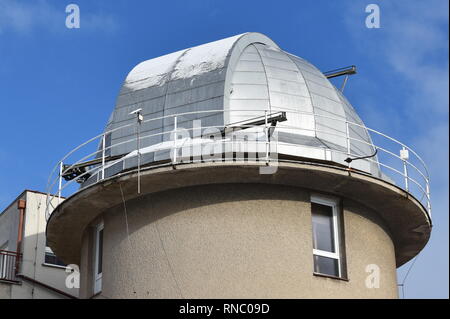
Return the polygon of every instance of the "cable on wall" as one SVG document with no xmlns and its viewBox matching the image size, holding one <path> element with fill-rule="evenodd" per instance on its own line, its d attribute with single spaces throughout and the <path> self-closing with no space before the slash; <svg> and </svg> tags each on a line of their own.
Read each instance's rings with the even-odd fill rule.
<svg viewBox="0 0 450 319">
<path fill-rule="evenodd" d="M 169 269 L 174 280 L 176 286 L 181 297 L 181 298 L 185 299 L 183 295 L 180 287 L 175 275 L 172 265 L 170 261 L 162 240 L 160 232 L 158 226 L 158 221 L 155 221 L 155 227 L 157 231 L 160 242 L 165 256 L 169 267 Z"/>
<path fill-rule="evenodd" d="M 405 287 L 406 281 L 410 272 L 412 269 L 415 263 L 416 262 L 419 255 L 417 255 L 413 260 L 406 273 L 405 276 L 400 284 L 397 285 L 400 287 L 401 287 L 402 295 L 402 299 L 405 299 Z"/>
<path fill-rule="evenodd" d="M 129 227 L 126 204 L 121 184 L 120 182 L 119 184 L 121 195 L 122 201 L 124 209 L 125 222 L 126 230 L 126 234 L 129 245 L 130 252 L 131 256 L 132 254 L 131 259 L 128 259 L 129 262 L 129 260 L 137 260 L 135 259 L 134 259 L 133 248 L 130 238 L 129 233 Z M 133 293 L 136 298 L 137 298 L 135 279 L 133 275 L 132 283 Z"/>
<path fill-rule="evenodd" d="M 41 200 L 38 201 L 37 195 L 33 194 L 35 201 L 37 209 L 37 218 L 36 237 L 35 244 L 34 259 L 34 263 L 33 280 L 36 280 L 36 268 L 37 260 L 38 248 L 39 236 L 40 218 L 40 214 Z M 35 285 L 33 282 L 32 295 L 32 299 L 34 299 L 34 295 Z M 45 258 L 44 261 L 45 263 Z"/>
</svg>

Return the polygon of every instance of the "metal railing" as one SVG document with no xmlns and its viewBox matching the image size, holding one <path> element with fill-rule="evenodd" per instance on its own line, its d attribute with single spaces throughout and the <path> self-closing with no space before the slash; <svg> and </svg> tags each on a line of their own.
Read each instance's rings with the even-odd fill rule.
<svg viewBox="0 0 450 319">
<path fill-rule="evenodd" d="M 49 177 L 47 185 L 47 219 L 51 209 L 56 207 L 60 203 L 62 196 L 68 197 L 81 190 L 75 182 L 79 179 L 96 176 L 95 184 L 106 178 L 105 170 L 121 162 L 125 170 L 125 161 L 129 160 L 131 155 L 137 157 L 140 164 L 141 149 L 140 144 L 149 139 L 171 135 L 172 141 L 161 143 L 159 147 L 151 151 L 168 151 L 172 154 L 170 163 L 152 165 L 175 165 L 180 163 L 177 157 L 178 151 L 182 146 L 177 140 L 178 132 L 183 129 L 180 125 L 186 117 L 203 115 L 207 116 L 221 114 L 225 118 L 228 111 L 228 117 L 237 115 L 242 118 L 250 114 L 257 114 L 266 119 L 264 126 L 246 125 L 239 125 L 241 129 L 259 128 L 266 136 L 265 140 L 256 143 L 266 145 L 266 160 L 269 141 L 268 134 L 270 127 L 267 119 L 269 111 L 255 110 L 209 110 L 203 111 L 187 112 L 146 119 L 126 124 L 104 132 L 79 145 L 64 156 L 54 167 Z M 327 121 L 328 125 L 317 125 L 313 128 L 307 128 L 280 123 L 276 126 L 276 130 L 295 132 L 302 135 L 306 132 L 312 136 L 320 134 L 339 139 L 345 140 L 345 146 L 328 143 L 318 147 L 286 142 L 277 142 L 277 145 L 295 148 L 309 148 L 342 155 L 347 158 L 357 158 L 362 155 L 356 151 L 357 145 L 376 150 L 377 155 L 363 160 L 375 165 L 384 176 L 389 176 L 391 182 L 400 187 L 418 200 L 424 207 L 431 218 L 430 181 L 427 165 L 416 152 L 405 144 L 387 135 L 365 126 L 339 117 L 287 109 L 277 108 L 276 111 L 285 111 L 289 117 L 295 115 L 312 118 L 316 121 Z M 170 119 L 174 125 L 172 131 L 163 131 L 158 133 L 143 135 L 139 134 L 142 125 L 155 121 L 166 121 Z M 107 136 L 121 130 L 129 129 L 134 128 L 137 135 L 130 134 L 128 139 L 111 145 L 106 145 Z M 92 160 L 96 163 L 91 165 L 75 178 L 65 181 L 63 176 L 78 165 Z M 118 158 L 109 156 L 105 155 L 114 148 L 126 146 L 134 147 L 135 152 L 129 152 Z M 202 130 L 209 129 L 217 129 L 223 131 L 228 126 L 220 125 L 200 127 Z M 207 162 L 205 159 L 191 159 L 190 162 Z M 225 144 L 231 142 L 224 136 L 220 142 Z M 345 127 L 343 131 L 336 129 L 337 126 Z M 365 137 L 360 135 L 358 131 L 368 135 Z M 371 176 L 370 172 L 360 172 L 367 174 Z M 145 166 L 153 166 L 146 162 Z M 192 127 L 186 131 L 193 131 Z M 68 166 L 64 163 L 73 163 Z M 313 163 L 315 157 L 311 157 Z M 56 199 L 57 205 L 53 205 Z M 352 167 L 349 162 L 348 168 Z"/>
<path fill-rule="evenodd" d="M 17 282 L 16 276 L 18 267 L 19 265 L 19 255 L 17 252 L 2 250 L 0 250 L 0 280 L 11 282 Z"/>
</svg>

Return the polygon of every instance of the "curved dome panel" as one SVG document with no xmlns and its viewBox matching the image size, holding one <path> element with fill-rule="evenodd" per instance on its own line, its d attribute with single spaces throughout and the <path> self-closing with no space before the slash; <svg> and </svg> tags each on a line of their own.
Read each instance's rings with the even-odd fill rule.
<svg viewBox="0 0 450 319">
<path fill-rule="evenodd" d="M 177 125 L 192 131 L 194 120 L 201 120 L 201 127 L 221 126 L 264 115 L 264 111 L 271 112 L 286 111 L 287 121 L 278 124 L 277 129 L 279 143 L 277 150 L 280 155 L 295 156 L 330 161 L 345 165 L 347 145 L 345 120 L 364 125 L 353 108 L 344 97 L 317 68 L 303 59 L 282 50 L 269 38 L 259 33 L 246 33 L 145 61 L 137 65 L 128 75 L 120 91 L 115 108 L 108 122 L 106 131 L 136 122 L 135 117 L 130 112 L 141 107 L 144 119 L 154 119 L 141 125 L 141 147 L 150 149 L 142 154 L 142 164 L 171 158 L 167 150 L 158 150 L 158 146 L 171 140 L 170 134 L 174 127 L 174 119 L 170 115 L 189 113 L 177 117 Z M 136 144 L 128 142 L 137 134 L 133 125 L 111 132 L 106 139 L 107 146 L 112 145 L 107 155 L 126 155 L 136 150 Z M 351 142 L 351 154 L 370 155 L 374 150 L 367 129 L 352 124 L 349 130 L 350 137 L 360 140 Z M 379 168 L 369 161 L 356 161 L 354 167 L 381 177 Z M 136 158 L 132 158 L 122 166 L 109 168 L 105 174 L 109 176 L 136 165 Z"/>
</svg>

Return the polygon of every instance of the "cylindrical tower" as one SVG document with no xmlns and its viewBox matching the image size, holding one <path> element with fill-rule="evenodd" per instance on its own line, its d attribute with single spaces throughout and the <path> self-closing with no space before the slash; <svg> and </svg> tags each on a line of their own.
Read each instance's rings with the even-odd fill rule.
<svg viewBox="0 0 450 319">
<path fill-rule="evenodd" d="M 82 284 L 81 297 L 138 298 L 397 298 L 396 269 L 419 253 L 427 242 L 431 232 L 429 181 L 425 165 L 414 151 L 395 139 L 366 127 L 346 98 L 332 85 L 324 74 L 305 60 L 282 50 L 269 38 L 259 33 L 247 33 L 141 62 L 128 74 L 104 132 L 68 154 L 55 168 L 55 179 L 50 179 L 50 192 L 69 196 L 54 209 L 48 222 L 47 233 L 49 246 L 65 262 L 80 265 Z M 81 185 L 78 190 L 72 188 L 77 180 Z"/>
</svg>

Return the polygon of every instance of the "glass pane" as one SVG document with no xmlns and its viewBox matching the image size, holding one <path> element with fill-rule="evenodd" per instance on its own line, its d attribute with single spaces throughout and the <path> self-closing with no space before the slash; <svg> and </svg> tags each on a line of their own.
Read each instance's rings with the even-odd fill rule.
<svg viewBox="0 0 450 319">
<path fill-rule="evenodd" d="M 336 259 L 324 257 L 322 256 L 314 255 L 314 272 L 322 274 L 330 275 L 332 276 L 339 277 L 338 260 Z"/>
<path fill-rule="evenodd" d="M 333 214 L 332 207 L 315 203 L 311 203 L 312 207 L 313 234 L 313 245 L 314 249 L 322 250 L 329 252 L 335 252 L 334 234 L 333 223 Z"/>
<path fill-rule="evenodd" d="M 98 236 L 98 257 L 97 255 L 98 261 L 98 265 L 97 274 L 101 274 L 102 272 L 102 259 L 103 241 L 103 229 L 99 231 Z"/>
<path fill-rule="evenodd" d="M 45 255 L 45 261 L 43 261 L 47 264 L 50 264 L 62 266 L 66 266 L 66 264 L 59 259 L 52 253 L 50 253 L 46 252 Z"/>
</svg>

